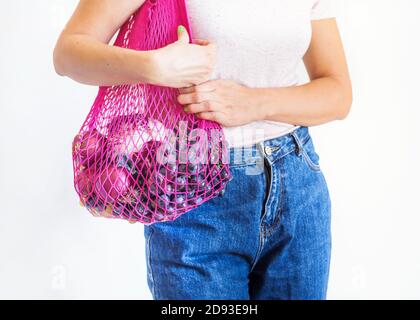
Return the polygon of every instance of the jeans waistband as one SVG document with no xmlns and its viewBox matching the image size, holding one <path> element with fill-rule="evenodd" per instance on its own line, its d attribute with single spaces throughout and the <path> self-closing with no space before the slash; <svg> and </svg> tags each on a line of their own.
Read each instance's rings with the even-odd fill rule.
<svg viewBox="0 0 420 320">
<path fill-rule="evenodd" d="M 300 127 L 288 134 L 280 137 L 271 139 L 248 147 L 238 148 L 230 148 L 230 166 L 233 167 L 249 165 L 260 163 L 265 158 L 269 163 L 273 163 L 290 153 L 300 149 L 310 138 L 308 127 Z"/>
</svg>

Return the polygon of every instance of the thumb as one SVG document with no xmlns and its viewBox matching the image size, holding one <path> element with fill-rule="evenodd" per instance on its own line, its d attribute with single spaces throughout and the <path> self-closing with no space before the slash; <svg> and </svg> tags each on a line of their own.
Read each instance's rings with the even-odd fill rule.
<svg viewBox="0 0 420 320">
<path fill-rule="evenodd" d="M 187 44 L 190 42 L 190 38 L 188 33 L 185 27 L 181 25 L 179 25 L 178 28 L 178 42 L 181 42 Z"/>
</svg>

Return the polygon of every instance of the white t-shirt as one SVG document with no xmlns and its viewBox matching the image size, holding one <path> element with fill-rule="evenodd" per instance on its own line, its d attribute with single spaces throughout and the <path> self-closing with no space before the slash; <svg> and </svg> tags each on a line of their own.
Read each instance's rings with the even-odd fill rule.
<svg viewBox="0 0 420 320">
<path fill-rule="evenodd" d="M 194 38 L 208 39 L 214 41 L 218 47 L 218 61 L 211 79 L 230 79 L 249 87 L 288 87 L 297 85 L 299 81 L 297 71 L 304 55 L 309 47 L 312 33 L 311 26 L 311 20 L 329 18 L 333 17 L 330 5 L 330 0 L 186 0 L 189 15 Z M 232 128 L 223 128 L 230 147 L 235 147 L 254 144 L 269 139 L 284 135 L 294 130 L 295 126 L 289 124 L 271 121 L 258 121 L 243 126 Z"/>
</svg>

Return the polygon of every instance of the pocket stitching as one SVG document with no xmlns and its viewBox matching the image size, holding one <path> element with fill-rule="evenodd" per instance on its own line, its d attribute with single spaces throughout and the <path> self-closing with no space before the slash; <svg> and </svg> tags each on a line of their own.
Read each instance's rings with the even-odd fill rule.
<svg viewBox="0 0 420 320">
<path fill-rule="evenodd" d="M 309 168 L 316 172 L 322 171 L 321 170 L 320 165 L 313 162 L 313 161 L 308 154 L 304 146 L 302 149 L 302 153 L 303 157 Z"/>
</svg>

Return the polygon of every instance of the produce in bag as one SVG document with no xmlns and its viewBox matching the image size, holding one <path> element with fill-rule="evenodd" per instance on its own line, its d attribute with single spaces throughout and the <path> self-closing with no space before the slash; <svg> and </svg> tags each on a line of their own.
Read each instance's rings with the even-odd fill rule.
<svg viewBox="0 0 420 320">
<path fill-rule="evenodd" d="M 82 204 L 95 216 L 123 219 L 148 224 L 172 220 L 215 197 L 223 195 L 227 184 L 231 179 L 228 163 L 228 148 L 220 125 L 214 122 L 198 119 L 195 115 L 185 113 L 182 106 L 177 102 L 178 89 L 143 84 L 101 87 L 97 97 L 82 127 L 73 142 L 73 160 L 75 188 Z M 153 50 L 169 45 L 177 40 L 177 29 L 179 25 L 185 26 L 192 37 L 184 0 L 149 0 L 144 3 L 122 27 L 115 43 L 116 46 L 137 50 Z"/>
</svg>

